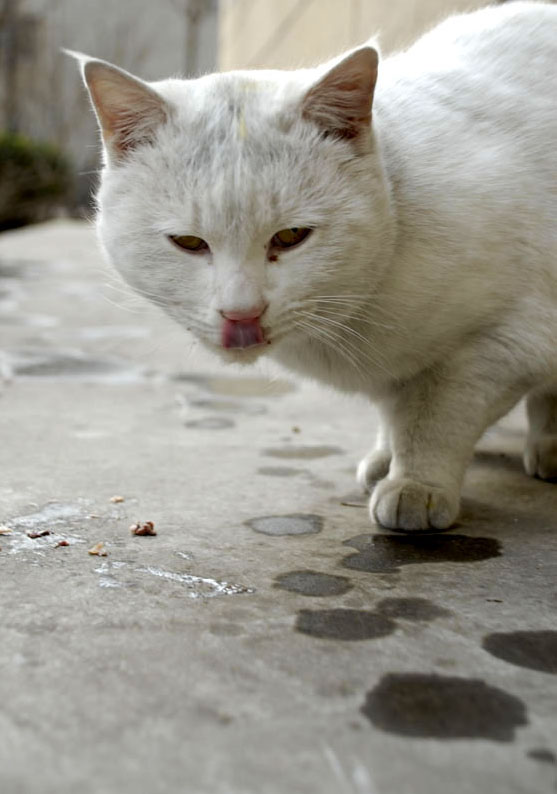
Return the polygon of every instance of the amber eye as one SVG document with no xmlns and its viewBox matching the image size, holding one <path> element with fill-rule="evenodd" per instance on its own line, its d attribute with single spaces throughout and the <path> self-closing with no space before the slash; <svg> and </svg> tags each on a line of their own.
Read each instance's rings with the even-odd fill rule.
<svg viewBox="0 0 557 794">
<path fill-rule="evenodd" d="M 312 231 L 312 229 L 305 227 L 294 227 L 281 230 L 272 237 L 270 243 L 270 247 L 283 249 L 293 247 L 299 244 L 309 236 Z"/>
<path fill-rule="evenodd" d="M 210 250 L 206 241 L 199 237 L 191 235 L 169 235 L 169 239 L 178 247 L 192 253 L 205 253 Z"/>
</svg>

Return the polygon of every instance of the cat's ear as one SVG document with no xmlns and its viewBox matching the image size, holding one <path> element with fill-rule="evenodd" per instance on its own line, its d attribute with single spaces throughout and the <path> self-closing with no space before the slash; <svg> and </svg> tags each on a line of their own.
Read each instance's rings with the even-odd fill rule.
<svg viewBox="0 0 557 794">
<path fill-rule="evenodd" d="M 372 104 L 377 76 L 379 59 L 377 51 L 368 45 L 354 51 L 330 69 L 305 95 L 302 105 L 302 113 L 304 118 L 313 122 L 325 131 L 343 138 L 355 139 L 370 128 Z"/>
<path fill-rule="evenodd" d="M 88 90 L 97 116 L 103 139 L 109 158 L 117 162 L 138 145 L 152 141 L 157 128 L 169 119 L 170 109 L 164 99 L 146 83 L 126 72 L 104 61 L 92 59 L 81 56 L 80 60 L 83 78 Z"/>
</svg>

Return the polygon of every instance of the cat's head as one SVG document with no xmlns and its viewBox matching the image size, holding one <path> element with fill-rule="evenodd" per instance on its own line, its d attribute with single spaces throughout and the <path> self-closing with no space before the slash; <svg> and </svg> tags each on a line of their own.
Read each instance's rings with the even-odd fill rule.
<svg viewBox="0 0 557 794">
<path fill-rule="evenodd" d="M 347 315 L 371 291 L 381 275 L 379 261 L 388 236 L 389 197 L 370 119 L 379 58 L 374 48 L 365 46 L 328 65 L 313 70 L 233 72 L 186 80 L 173 79 L 148 84 L 105 62 L 82 58 L 82 70 L 101 128 L 106 161 L 99 193 L 98 229 L 103 246 L 114 266 L 134 288 L 155 302 L 212 349 L 232 360 L 251 360 L 264 351 L 316 334 L 312 317 L 317 313 Z M 335 328 L 330 323 L 328 340 L 334 344 Z"/>
</svg>

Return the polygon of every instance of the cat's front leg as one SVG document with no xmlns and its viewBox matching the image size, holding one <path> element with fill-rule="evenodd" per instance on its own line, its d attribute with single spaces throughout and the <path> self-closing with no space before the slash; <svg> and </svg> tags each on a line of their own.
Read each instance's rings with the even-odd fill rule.
<svg viewBox="0 0 557 794">
<path fill-rule="evenodd" d="M 532 391 L 527 397 L 527 411 L 529 423 L 529 430 L 524 455 L 524 465 L 527 473 L 540 479 L 557 480 L 557 384 L 553 383 L 549 386 Z"/>
<path fill-rule="evenodd" d="M 457 362 L 420 375 L 402 386 L 382 406 L 389 417 L 392 458 L 388 476 L 376 484 L 370 503 L 371 518 L 384 527 L 400 531 L 446 529 L 453 524 L 458 514 L 462 480 L 475 443 L 487 427 L 511 409 L 527 388 L 519 377 L 513 378 L 511 366 L 491 358 L 486 349 L 476 355 L 471 351 L 462 352 Z"/>
<path fill-rule="evenodd" d="M 360 462 L 357 469 L 356 479 L 361 488 L 366 491 L 371 492 L 378 481 L 382 479 L 388 475 L 392 456 L 389 435 L 389 427 L 386 418 L 380 414 L 379 420 L 379 424 L 374 447 Z"/>
</svg>

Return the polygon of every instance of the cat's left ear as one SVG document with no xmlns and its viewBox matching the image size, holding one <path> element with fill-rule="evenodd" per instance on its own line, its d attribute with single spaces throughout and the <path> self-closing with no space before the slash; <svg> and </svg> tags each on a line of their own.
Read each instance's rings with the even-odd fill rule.
<svg viewBox="0 0 557 794">
<path fill-rule="evenodd" d="M 158 127 L 168 120 L 171 111 L 164 99 L 146 83 L 127 72 L 107 62 L 69 53 L 78 57 L 81 63 L 83 78 L 88 90 L 97 116 L 103 140 L 110 160 L 117 162 L 123 159 L 126 154 L 140 145 L 152 141 Z"/>
<path fill-rule="evenodd" d="M 356 139 L 370 129 L 373 97 L 377 78 L 379 57 L 377 51 L 370 46 L 364 46 L 354 51 L 329 70 L 305 95 L 302 105 L 302 113 L 304 118 L 313 122 L 325 131 L 347 139 Z"/>
</svg>

